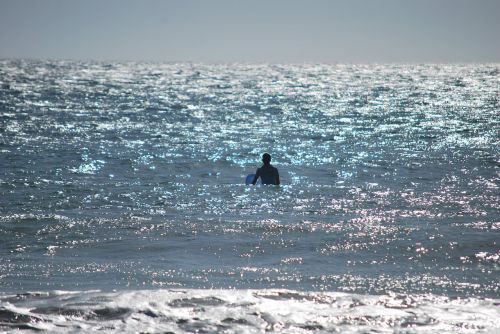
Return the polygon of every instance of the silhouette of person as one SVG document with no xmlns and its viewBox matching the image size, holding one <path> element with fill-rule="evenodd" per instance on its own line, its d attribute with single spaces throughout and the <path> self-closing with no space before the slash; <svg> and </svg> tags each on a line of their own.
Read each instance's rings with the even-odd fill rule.
<svg viewBox="0 0 500 334">
<path fill-rule="evenodd" d="M 277 168 L 276 168 L 270 164 L 271 160 L 271 155 L 268 153 L 264 153 L 262 157 L 263 165 L 262 167 L 258 168 L 253 180 L 252 183 L 254 186 L 260 176 L 263 185 L 279 185 L 280 183 L 279 174 Z"/>
</svg>

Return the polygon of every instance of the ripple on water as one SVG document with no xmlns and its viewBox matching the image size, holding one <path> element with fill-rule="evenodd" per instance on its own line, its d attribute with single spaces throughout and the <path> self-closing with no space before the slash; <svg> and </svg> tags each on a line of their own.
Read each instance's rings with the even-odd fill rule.
<svg viewBox="0 0 500 334">
<path fill-rule="evenodd" d="M 1 60 L 2 79 L 0 90 L 0 223 L 0 289 L 36 290 L 75 287 L 86 289 L 107 287 L 286 288 L 301 290 L 340 290 L 368 293 L 427 293 L 470 296 L 498 296 L 498 249 L 498 65 L 250 65 L 158 64 Z M 247 187 L 242 184 L 245 176 L 255 171 L 263 151 L 270 151 L 280 171 L 282 187 Z"/>
</svg>

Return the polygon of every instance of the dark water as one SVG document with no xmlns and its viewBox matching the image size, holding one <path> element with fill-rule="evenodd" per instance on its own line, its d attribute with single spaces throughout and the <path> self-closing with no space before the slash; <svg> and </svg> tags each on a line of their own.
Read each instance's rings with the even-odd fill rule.
<svg viewBox="0 0 500 334">
<path fill-rule="evenodd" d="M 461 65 L 228 65 L 21 61 L 0 60 L 0 297 L 0 322 L 9 328 L 53 326 L 57 308 L 80 312 L 81 328 L 73 320 L 59 325 L 92 332 L 94 308 L 72 310 L 66 298 L 109 311 L 107 302 L 89 302 L 86 297 L 108 299 L 126 311 L 111 314 L 111 319 L 127 319 L 150 309 L 127 309 L 119 300 L 159 298 L 175 300 L 177 292 L 195 298 L 190 307 L 167 303 L 160 307 L 162 316 L 202 305 L 211 317 L 223 315 L 241 322 L 200 323 L 204 331 L 258 332 L 271 323 L 287 331 L 331 330 L 345 324 L 344 332 L 384 327 L 390 332 L 409 321 L 406 316 L 388 312 L 365 326 L 338 316 L 330 323 L 314 319 L 319 328 L 307 327 L 309 317 L 295 327 L 281 314 L 260 325 L 247 317 L 235 318 L 224 313 L 231 297 L 265 310 L 269 299 L 291 305 L 290 300 L 304 300 L 296 310 L 320 312 L 325 304 L 343 309 L 334 299 L 362 300 L 361 304 L 371 305 L 366 314 L 392 310 L 382 299 L 395 303 L 408 298 L 419 301 L 410 305 L 426 319 L 415 320 L 417 330 L 441 332 L 460 328 L 449 313 L 430 321 L 426 304 L 436 313 L 449 311 L 452 303 L 463 319 L 470 309 L 479 312 L 464 328 L 494 332 L 499 327 L 488 321 L 500 313 L 495 303 L 500 294 L 500 151 L 499 65 L 493 64 Z M 269 151 L 280 172 L 282 186 L 244 186 L 245 176 L 260 167 L 260 155 Z M 152 331 L 192 332 L 196 329 L 174 321 L 173 327 L 162 328 L 157 317 L 145 317 L 152 321 Z M 18 310 L 23 307 L 33 311 L 38 302 L 53 307 L 46 317 Z M 283 289 L 294 297 L 267 298 L 260 295 L 277 293 Z M 135 326 L 107 328 L 111 331 L 137 331 Z M 354 319 L 359 309 L 346 314 Z M 326 304 L 320 298 L 333 298 Z"/>
</svg>

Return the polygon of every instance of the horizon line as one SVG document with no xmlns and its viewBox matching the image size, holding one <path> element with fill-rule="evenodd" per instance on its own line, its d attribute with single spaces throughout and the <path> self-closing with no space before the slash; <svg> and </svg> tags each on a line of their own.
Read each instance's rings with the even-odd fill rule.
<svg viewBox="0 0 500 334">
<path fill-rule="evenodd" d="M 500 65 L 500 60 L 492 61 L 455 61 L 451 60 L 447 61 L 354 61 L 350 62 L 346 61 L 315 61 L 311 60 L 297 61 L 273 61 L 251 60 L 231 60 L 227 61 L 195 60 L 169 60 L 147 59 L 137 59 L 85 58 L 29 57 L 6 57 L 0 56 L 0 61 L 35 61 L 74 62 L 117 63 L 145 63 L 168 64 L 184 64 L 217 65 L 306 65 L 443 65 L 447 64 L 460 65 L 483 65 L 487 64 L 492 65 Z"/>
</svg>

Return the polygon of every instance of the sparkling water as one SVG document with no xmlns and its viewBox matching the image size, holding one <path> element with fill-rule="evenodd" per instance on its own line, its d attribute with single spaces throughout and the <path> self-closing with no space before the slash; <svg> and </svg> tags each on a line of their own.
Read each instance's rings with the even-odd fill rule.
<svg viewBox="0 0 500 334">
<path fill-rule="evenodd" d="M 452 332 L 469 331 L 495 332 L 500 330 L 500 197 L 500 121 L 499 64 L 456 65 L 320 65 L 232 64 L 228 65 L 11 60 L 0 62 L 0 330 L 156 332 L 334 332 Z M 263 152 L 269 152 L 280 173 L 281 186 L 245 186 L 246 175 L 257 171 Z"/>
</svg>

